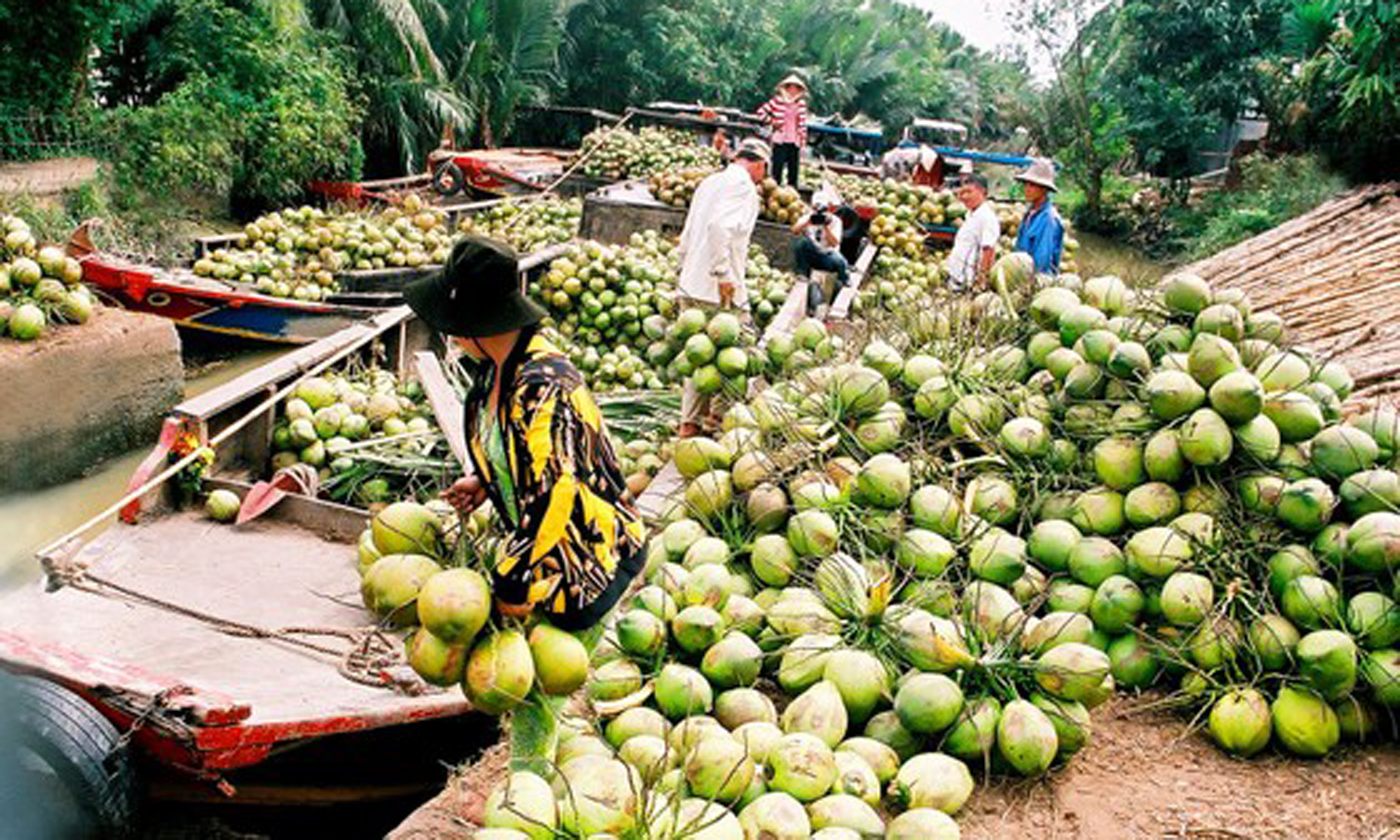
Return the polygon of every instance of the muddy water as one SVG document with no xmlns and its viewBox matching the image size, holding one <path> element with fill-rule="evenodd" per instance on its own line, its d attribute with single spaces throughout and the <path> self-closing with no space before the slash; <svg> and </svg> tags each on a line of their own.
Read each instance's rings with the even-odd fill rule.
<svg viewBox="0 0 1400 840">
<path fill-rule="evenodd" d="M 145 447 L 108 461 L 83 478 L 35 491 L 0 495 L 0 530 L 5 536 L 0 542 L 0 587 L 37 577 L 39 568 L 32 558 L 35 550 L 49 541 L 66 533 L 120 498 L 130 477 L 149 450 Z M 186 360 L 192 367 L 186 383 L 185 396 L 189 398 L 211 389 L 284 353 L 281 349 L 257 349 L 213 361 L 203 354 Z"/>
</svg>

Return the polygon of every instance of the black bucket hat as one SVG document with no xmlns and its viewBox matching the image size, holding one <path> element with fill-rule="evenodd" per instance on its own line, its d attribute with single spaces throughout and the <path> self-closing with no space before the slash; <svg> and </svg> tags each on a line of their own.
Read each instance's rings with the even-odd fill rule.
<svg viewBox="0 0 1400 840">
<path fill-rule="evenodd" d="M 463 337 L 482 337 L 501 334 L 535 324 L 547 316 L 545 310 L 525 296 L 521 288 L 517 255 L 508 245 L 485 237 L 465 236 L 456 242 L 442 271 L 405 286 L 403 294 L 406 302 L 425 323 L 442 333 Z"/>
</svg>

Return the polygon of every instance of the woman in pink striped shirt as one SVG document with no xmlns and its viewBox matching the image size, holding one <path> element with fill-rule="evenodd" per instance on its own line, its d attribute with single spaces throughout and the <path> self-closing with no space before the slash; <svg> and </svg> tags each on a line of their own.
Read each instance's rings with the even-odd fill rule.
<svg viewBox="0 0 1400 840">
<path fill-rule="evenodd" d="M 781 184 L 786 171 L 786 183 L 794 188 L 798 187 L 798 168 L 801 151 L 806 144 L 807 132 L 807 87 L 801 78 L 795 74 L 790 74 L 779 83 L 775 95 L 757 109 L 757 115 L 768 123 L 771 129 L 772 157 L 772 177 Z"/>
</svg>

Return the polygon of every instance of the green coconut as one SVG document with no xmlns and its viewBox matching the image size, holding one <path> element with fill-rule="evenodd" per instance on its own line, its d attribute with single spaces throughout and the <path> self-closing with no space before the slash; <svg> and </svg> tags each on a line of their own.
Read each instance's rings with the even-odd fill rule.
<svg viewBox="0 0 1400 840">
<path fill-rule="evenodd" d="M 889 692 L 889 677 L 883 663 L 871 653 L 859 650 L 842 649 L 832 651 L 823 672 L 823 680 L 836 688 L 845 707 L 851 724 L 862 725 L 870 716 Z"/>
<path fill-rule="evenodd" d="M 595 668 L 588 685 L 588 694 L 592 699 L 605 701 L 619 699 L 639 690 L 642 685 L 642 677 L 639 665 L 626 659 L 614 659 Z"/>
<path fill-rule="evenodd" d="M 973 574 L 982 579 L 1005 585 L 1009 585 L 1019 579 L 1026 570 L 1026 542 L 998 527 L 992 527 L 975 540 L 969 552 L 969 567 Z"/>
<path fill-rule="evenodd" d="M 1118 491 L 1125 491 L 1142 483 L 1146 477 L 1143 459 L 1143 445 L 1133 438 L 1117 437 L 1109 437 L 1096 444 L 1092 452 L 1095 472 L 1102 484 Z"/>
<path fill-rule="evenodd" d="M 483 814 L 483 826 L 489 829 L 511 829 L 521 832 L 534 840 L 548 840 L 554 836 L 558 819 L 554 795 L 548 782 L 532 772 L 518 771 L 510 774 L 505 782 L 494 790 L 486 799 Z"/>
<path fill-rule="evenodd" d="M 1177 274 L 1165 279 L 1160 287 L 1163 302 L 1170 311 L 1175 314 L 1195 316 L 1208 306 L 1211 300 L 1211 290 L 1209 284 L 1198 276 L 1190 274 Z"/>
<path fill-rule="evenodd" d="M 1288 483 L 1280 495 L 1275 514 L 1281 521 L 1296 530 L 1305 533 L 1316 533 L 1329 523 L 1336 502 L 1335 495 L 1329 485 L 1320 479 L 1308 478 Z"/>
<path fill-rule="evenodd" d="M 789 794 L 778 791 L 773 791 L 761 795 L 743 808 L 738 815 L 746 840 L 808 840 L 812 833 L 812 829 L 807 812 L 801 803 Z"/>
<path fill-rule="evenodd" d="M 684 774 L 689 792 L 694 796 L 726 803 L 732 803 L 739 799 L 753 778 L 755 767 L 744 746 L 729 736 L 716 734 L 701 739 L 684 762 Z"/>
<path fill-rule="evenodd" d="M 654 695 L 658 706 L 667 717 L 673 720 L 679 720 L 695 714 L 706 714 L 713 708 L 713 691 L 710 684 L 701 673 L 693 668 L 676 663 L 666 663 L 654 681 Z"/>
<path fill-rule="evenodd" d="M 1118 492 L 1106 487 L 1098 487 L 1081 493 L 1076 497 L 1071 510 L 1070 521 L 1083 532 L 1107 536 L 1116 535 L 1122 531 L 1125 523 L 1124 497 Z"/>
<path fill-rule="evenodd" d="M 1110 673 L 1118 687 L 1141 689 L 1151 686 L 1155 680 L 1161 668 L 1159 660 L 1154 656 L 1151 646 L 1135 633 L 1130 632 L 1114 638 L 1110 643 L 1106 652 L 1110 660 Z"/>
<path fill-rule="evenodd" d="M 892 454 L 878 454 L 869 459 L 860 469 L 856 476 L 854 497 L 857 501 L 885 509 L 894 509 L 902 506 L 909 497 L 911 490 L 911 472 L 908 464 Z"/>
<path fill-rule="evenodd" d="M 1070 521 L 1054 519 L 1040 522 L 1033 528 L 1026 543 L 1027 552 L 1031 557 L 1051 571 L 1063 571 L 1068 569 L 1070 553 L 1083 537 L 1078 528 Z"/>
<path fill-rule="evenodd" d="M 1281 602 L 1284 615 L 1298 626 L 1310 630 L 1339 625 L 1341 618 L 1341 607 L 1340 596 L 1332 583 L 1321 577 L 1309 574 L 1302 574 L 1295 577 L 1284 586 Z"/>
<path fill-rule="evenodd" d="M 1155 416 L 1164 421 L 1169 421 L 1192 412 L 1201 406 L 1206 400 L 1206 391 L 1189 373 L 1172 370 L 1163 370 L 1153 374 L 1146 382 L 1146 394 L 1149 406 Z"/>
<path fill-rule="evenodd" d="M 901 567 L 921 576 L 938 576 L 956 556 L 956 548 L 949 540 L 938 533 L 920 528 L 912 528 L 905 531 L 900 537 L 895 553 L 895 560 Z"/>
<path fill-rule="evenodd" d="M 1019 774 L 1027 776 L 1039 775 L 1049 769 L 1058 752 L 1059 744 L 1055 726 L 1047 714 L 1028 700 L 1016 699 L 1007 704 L 1002 712 L 997 725 L 997 750 L 1004 761 Z"/>
<path fill-rule="evenodd" d="M 1095 587 L 1112 575 L 1120 574 L 1126 570 L 1126 561 L 1122 551 L 1111 541 L 1103 537 L 1091 536 L 1080 539 L 1068 556 L 1068 570 L 1075 579 L 1088 586 Z"/>
<path fill-rule="evenodd" d="M 1303 757 L 1321 757 L 1331 750 L 1340 740 L 1340 729 L 1336 714 L 1323 698 L 1308 689 L 1286 685 L 1281 688 L 1271 707 L 1273 730 L 1279 741 L 1290 752 Z"/>
<path fill-rule="evenodd" d="M 1346 534 L 1346 561 L 1351 567 L 1368 572 L 1383 572 L 1400 568 L 1400 514 L 1385 511 L 1369 513 L 1356 520 Z"/>
<path fill-rule="evenodd" d="M 1137 584 L 1129 578 L 1121 574 L 1115 574 L 1103 580 L 1096 588 L 1088 612 L 1097 629 L 1105 633 L 1121 633 L 1136 623 L 1145 605 L 1145 596 Z"/>
<path fill-rule="evenodd" d="M 1226 374 L 1218 379 L 1210 388 L 1209 395 L 1211 407 L 1233 426 L 1247 422 L 1262 412 L 1264 400 L 1264 388 L 1256 377 L 1247 371 L 1237 370 Z"/>
<path fill-rule="evenodd" d="M 885 836 L 886 840 L 959 840 L 961 835 L 958 823 L 950 816 L 933 808 L 919 808 L 906 811 L 897 816 L 888 823 Z"/>
<path fill-rule="evenodd" d="M 1393 599 L 1381 592 L 1367 591 L 1354 595 L 1348 603 L 1346 611 L 1346 624 L 1362 645 L 1371 649 L 1393 647 L 1400 639 L 1400 608 Z"/>
<path fill-rule="evenodd" d="M 1184 627 L 1195 627 L 1210 614 L 1214 605 L 1214 586 L 1210 579 L 1194 572 L 1177 571 L 1171 574 L 1164 582 L 1161 593 L 1161 607 L 1165 618 L 1173 624 Z"/>
<path fill-rule="evenodd" d="M 1251 757 L 1266 748 L 1272 734 L 1272 717 L 1268 703 L 1261 693 L 1251 688 L 1233 690 L 1220 697 L 1212 707 L 1208 722 L 1209 731 L 1214 741 L 1226 752 L 1244 757 Z"/>
<path fill-rule="evenodd" d="M 1299 665 L 1299 673 L 1318 693 L 1328 700 L 1335 700 L 1350 693 L 1356 682 L 1358 661 L 1358 649 L 1352 638 L 1339 630 L 1325 629 L 1311 632 L 1300 639 L 1294 652 Z"/>
<path fill-rule="evenodd" d="M 808 633 L 793 639 L 781 657 L 777 678 L 784 691 L 791 695 L 799 694 L 822 679 L 830 653 L 840 642 L 839 637 L 818 633 Z"/>
<path fill-rule="evenodd" d="M 1187 363 L 1189 373 L 1203 388 L 1210 388 L 1217 381 L 1229 373 L 1243 368 L 1237 347 L 1226 338 L 1210 333 L 1199 333 L 1193 340 L 1188 355 Z"/>
<path fill-rule="evenodd" d="M 1052 611 L 1042 617 L 1026 630 L 1021 639 L 1022 648 L 1028 652 L 1039 654 L 1057 645 L 1072 642 L 1087 643 L 1093 635 L 1094 623 L 1087 615 L 1078 612 L 1062 611 Z"/>
<path fill-rule="evenodd" d="M 1125 515 L 1129 523 L 1136 527 L 1145 527 L 1167 522 L 1179 515 L 1181 508 L 1180 496 L 1169 484 L 1159 481 L 1153 481 L 1133 488 L 1126 494 L 1124 506 Z"/>
<path fill-rule="evenodd" d="M 1350 474 L 1340 485 L 1338 493 L 1343 507 L 1349 518 L 1357 519 L 1370 513 L 1400 510 L 1400 476 L 1388 469 L 1371 469 Z"/>
<path fill-rule="evenodd" d="M 1247 640 L 1262 666 L 1274 672 L 1287 668 L 1291 663 L 1294 650 L 1301 636 L 1295 626 L 1284 616 L 1276 614 L 1264 614 L 1251 621 L 1247 631 Z"/>
<path fill-rule="evenodd" d="M 1368 652 L 1361 662 L 1361 673 L 1364 680 L 1371 687 L 1375 700 L 1379 703 L 1391 709 L 1400 707 L 1400 651 L 1392 648 Z"/>
<path fill-rule="evenodd" d="M 827 794 L 836 779 L 837 768 L 833 751 L 822 739 L 804 732 L 786 734 L 773 745 L 768 756 L 768 763 L 771 774 L 768 780 L 770 790 L 785 793 L 802 802 L 812 802 Z"/>
<path fill-rule="evenodd" d="M 1277 428 L 1267 416 L 1260 414 L 1237 426 L 1232 430 L 1235 444 L 1249 458 L 1259 463 L 1267 465 L 1276 462 L 1281 451 L 1281 436 Z"/>
<path fill-rule="evenodd" d="M 1271 394 L 1265 401 L 1263 412 L 1278 428 L 1281 438 L 1286 443 L 1294 443 L 1311 439 L 1321 431 L 1325 423 L 1321 410 L 1315 401 L 1297 390 Z"/>
<path fill-rule="evenodd" d="M 1088 709 L 1081 703 L 1053 698 L 1038 694 L 1030 696 L 1030 702 L 1042 711 L 1054 726 L 1057 738 L 1057 760 L 1066 761 L 1088 743 L 1091 733 L 1091 723 Z"/>
<path fill-rule="evenodd" d="M 465 693 L 475 708 L 488 714 L 499 715 L 524 701 L 535 681 L 536 674 L 530 647 L 524 635 L 516 630 L 503 630 L 477 643 L 469 655 L 462 683 Z"/>
<path fill-rule="evenodd" d="M 1163 429 L 1153 434 L 1147 441 L 1143 449 L 1143 463 L 1146 474 L 1151 480 L 1169 483 L 1180 481 L 1185 474 L 1189 464 L 1180 448 L 1180 439 L 1175 429 Z"/>
<path fill-rule="evenodd" d="M 1379 448 L 1374 439 L 1363 430 L 1352 426 L 1338 425 L 1321 430 L 1311 441 L 1311 464 L 1318 475 L 1334 480 L 1344 479 L 1353 474 L 1370 468 L 1379 459 Z"/>
<path fill-rule="evenodd" d="M 716 688 L 723 689 L 752 685 L 758 676 L 762 662 L 762 650 L 749 636 L 739 632 L 731 632 L 706 650 L 701 660 L 701 671 Z"/>
<path fill-rule="evenodd" d="M 1304 384 L 1312 378 L 1312 370 L 1307 360 L 1292 352 L 1277 352 L 1269 355 L 1260 361 L 1255 370 L 1267 392 L 1272 393 L 1288 391 Z"/>
<path fill-rule="evenodd" d="M 1361 413 L 1349 419 L 1347 424 L 1362 430 L 1372 437 L 1378 447 L 1381 461 L 1387 462 L 1393 459 L 1397 452 L 1397 441 L 1400 441 L 1400 413 L 1388 407 L 1378 407 L 1372 410 Z"/>
<path fill-rule="evenodd" d="M 952 756 L 935 752 L 913 755 L 902 764 L 891 787 L 891 798 L 902 808 L 908 810 L 928 808 L 953 816 L 962 809 L 974 790 L 974 781 L 970 770 L 964 762 Z"/>
<path fill-rule="evenodd" d="M 957 683 L 942 674 L 919 673 L 904 681 L 895 695 L 894 710 L 904 728 L 916 734 L 929 735 L 944 731 L 956 721 L 963 708 L 963 695 Z"/>
<path fill-rule="evenodd" d="M 1070 643 L 1054 647 L 1040 655 L 1036 663 L 1035 678 L 1042 689 L 1053 696 L 1068 700 L 1085 701 L 1109 673 L 1110 664 L 1106 653 L 1084 644 Z"/>
<path fill-rule="evenodd" d="M 1203 408 L 1193 412 L 1179 430 L 1179 440 L 1182 453 L 1187 460 L 1198 466 L 1216 466 L 1227 461 L 1233 451 L 1233 438 L 1230 430 L 1224 419 L 1213 410 Z"/>
<path fill-rule="evenodd" d="M 905 760 L 917 753 L 922 743 L 922 739 L 907 730 L 899 721 L 898 715 L 891 709 L 874 714 L 864 728 L 863 735 L 889 747 L 898 755 L 901 760 Z"/>
<path fill-rule="evenodd" d="M 1124 552 L 1130 569 L 1150 577 L 1165 578 L 1192 559 L 1194 555 L 1192 542 L 1172 528 L 1165 526 L 1156 526 L 1140 530 L 1129 539 Z"/>
</svg>

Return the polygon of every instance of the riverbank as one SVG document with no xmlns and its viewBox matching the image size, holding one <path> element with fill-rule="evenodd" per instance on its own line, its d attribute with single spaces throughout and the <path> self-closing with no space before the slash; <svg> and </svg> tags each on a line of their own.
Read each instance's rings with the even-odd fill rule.
<svg viewBox="0 0 1400 840">
<path fill-rule="evenodd" d="M 0 588 L 37 577 L 40 569 L 32 560 L 34 550 L 86 520 L 120 497 L 133 472 L 155 441 L 153 437 L 135 443 L 130 450 L 106 461 L 98 468 L 77 479 L 41 489 L 0 493 L 0 523 L 4 523 L 5 540 L 0 545 Z M 185 347 L 180 358 L 185 372 L 183 398 L 193 397 L 273 359 L 286 351 L 280 348 L 231 351 L 227 349 L 195 348 Z"/>
</svg>

